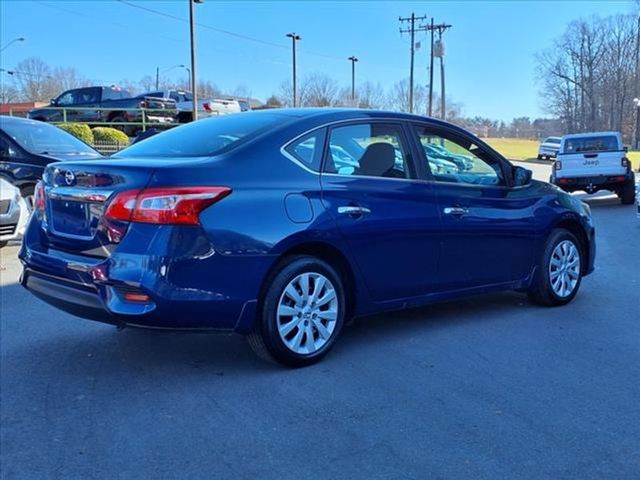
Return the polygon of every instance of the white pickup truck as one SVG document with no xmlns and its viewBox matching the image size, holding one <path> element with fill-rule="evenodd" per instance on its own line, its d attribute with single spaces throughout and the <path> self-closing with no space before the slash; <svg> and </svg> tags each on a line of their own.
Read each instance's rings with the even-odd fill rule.
<svg viewBox="0 0 640 480">
<path fill-rule="evenodd" d="M 214 99 L 198 99 L 198 116 L 204 118 L 204 117 L 221 115 L 246 111 L 251 110 L 248 102 L 244 100 L 212 98 Z M 157 90 L 143 95 L 149 97 L 171 99 L 175 100 L 178 110 L 178 123 L 184 123 L 192 121 L 193 98 L 190 92 L 179 90 Z"/>
<path fill-rule="evenodd" d="M 600 132 L 592 133 L 566 135 L 562 137 L 556 161 L 554 163 L 551 178 L 551 182 L 565 191 L 570 192 L 581 190 L 591 194 L 601 190 L 607 190 L 615 192 L 624 204 L 633 204 L 635 200 L 635 193 L 634 174 L 631 167 L 631 163 L 627 157 L 627 151 L 622 142 L 621 134 L 617 132 Z"/>
</svg>

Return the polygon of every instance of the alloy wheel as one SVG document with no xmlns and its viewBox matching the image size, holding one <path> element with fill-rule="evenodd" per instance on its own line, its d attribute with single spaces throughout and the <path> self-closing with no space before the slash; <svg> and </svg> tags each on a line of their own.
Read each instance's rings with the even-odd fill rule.
<svg viewBox="0 0 640 480">
<path fill-rule="evenodd" d="M 292 279 L 285 288 L 279 300 L 277 311 L 277 326 L 280 337 L 289 350 L 297 354 L 309 355 L 317 352 L 328 342 L 335 330 L 340 306 L 334 285 L 328 278 L 321 274 L 312 272 L 305 272 Z"/>
<path fill-rule="evenodd" d="M 569 240 L 563 240 L 555 247 L 551 256 L 548 269 L 552 290 L 558 297 L 565 298 L 571 295 L 575 289 L 579 281 L 581 268 L 580 259 L 580 254 L 575 244 Z"/>
</svg>

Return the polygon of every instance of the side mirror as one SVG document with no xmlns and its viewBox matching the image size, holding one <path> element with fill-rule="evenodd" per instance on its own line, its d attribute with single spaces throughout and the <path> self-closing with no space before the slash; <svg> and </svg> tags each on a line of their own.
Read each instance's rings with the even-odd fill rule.
<svg viewBox="0 0 640 480">
<path fill-rule="evenodd" d="M 513 171 L 513 176 L 514 186 L 524 186 L 530 184 L 532 179 L 532 171 L 528 169 L 518 166 L 514 166 Z"/>
<path fill-rule="evenodd" d="M 623 150 L 626 154 L 629 150 L 629 147 L 628 146 L 624 146 L 623 149 Z"/>
<path fill-rule="evenodd" d="M 57 104 L 57 99 L 54 98 L 50 100 L 50 105 L 52 106 L 56 106 Z"/>
</svg>

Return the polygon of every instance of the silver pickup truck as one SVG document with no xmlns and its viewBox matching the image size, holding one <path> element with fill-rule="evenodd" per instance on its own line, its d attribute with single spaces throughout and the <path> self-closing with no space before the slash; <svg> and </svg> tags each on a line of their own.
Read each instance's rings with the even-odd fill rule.
<svg viewBox="0 0 640 480">
<path fill-rule="evenodd" d="M 246 111 L 251 109 L 247 101 L 234 99 L 220 99 L 216 98 L 210 99 L 202 99 L 198 98 L 198 117 L 202 118 Z M 172 99 L 176 102 L 178 110 L 178 123 L 184 123 L 192 121 L 193 98 L 191 93 L 183 90 L 159 90 L 147 93 L 142 96 Z"/>
<path fill-rule="evenodd" d="M 592 133 L 566 135 L 562 137 L 556 161 L 554 163 L 551 178 L 551 182 L 565 191 L 570 192 L 581 190 L 591 194 L 601 190 L 608 190 L 616 193 L 621 200 L 623 204 L 633 204 L 635 200 L 635 192 L 634 175 L 630 161 L 627 157 L 627 151 L 622 142 L 621 134 L 617 132 L 600 132 Z"/>
</svg>

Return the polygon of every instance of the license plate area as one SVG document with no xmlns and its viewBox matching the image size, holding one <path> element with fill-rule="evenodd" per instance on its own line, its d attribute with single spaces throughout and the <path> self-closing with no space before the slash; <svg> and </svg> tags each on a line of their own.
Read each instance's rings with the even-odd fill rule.
<svg viewBox="0 0 640 480">
<path fill-rule="evenodd" d="M 90 239 L 94 236 L 98 225 L 100 205 L 94 204 L 87 202 L 64 199 L 49 199 L 50 215 L 50 226 L 52 233 L 75 238 Z"/>
</svg>

